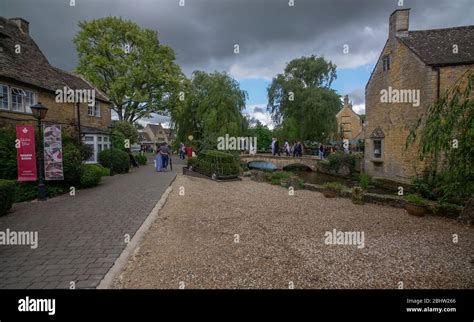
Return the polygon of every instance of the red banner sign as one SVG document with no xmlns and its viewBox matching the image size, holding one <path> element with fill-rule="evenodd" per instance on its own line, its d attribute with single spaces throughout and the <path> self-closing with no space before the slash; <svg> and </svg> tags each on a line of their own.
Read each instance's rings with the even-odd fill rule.
<svg viewBox="0 0 474 322">
<path fill-rule="evenodd" d="M 37 180 L 36 158 L 35 149 L 34 127 L 31 125 L 16 125 L 16 137 L 17 159 L 18 177 L 18 181 L 33 181 Z"/>
</svg>

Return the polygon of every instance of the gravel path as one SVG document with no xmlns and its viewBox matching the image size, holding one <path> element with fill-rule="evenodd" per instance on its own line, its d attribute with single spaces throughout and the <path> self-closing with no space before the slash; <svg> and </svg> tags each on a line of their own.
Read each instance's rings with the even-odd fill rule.
<svg viewBox="0 0 474 322">
<path fill-rule="evenodd" d="M 298 190 L 291 197 L 286 189 L 245 179 L 239 182 L 220 183 L 179 175 L 173 185 L 173 190 L 159 217 L 145 236 L 140 247 L 114 285 L 118 288 L 289 288 L 399 288 L 401 281 L 404 288 L 474 288 L 474 229 L 449 219 L 430 216 L 419 218 L 408 215 L 404 210 L 371 204 L 355 205 L 348 199 L 327 199 L 317 192 Z M 325 233 L 334 229 L 343 232 L 364 232 L 364 248 L 353 245 L 325 245 Z M 453 234 L 458 234 L 459 242 L 453 243 Z M 179 196 L 180 187 L 184 188 L 185 196 Z"/>
</svg>

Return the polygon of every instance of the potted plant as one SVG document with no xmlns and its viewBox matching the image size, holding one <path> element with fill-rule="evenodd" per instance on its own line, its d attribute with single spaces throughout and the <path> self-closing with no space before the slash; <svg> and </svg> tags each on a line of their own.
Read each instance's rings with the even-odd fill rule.
<svg viewBox="0 0 474 322">
<path fill-rule="evenodd" d="M 325 197 L 328 198 L 332 198 L 336 197 L 336 195 L 344 190 L 345 186 L 340 183 L 336 182 L 328 182 L 330 183 L 326 183 L 322 186 L 325 188 L 322 192 Z"/>
<path fill-rule="evenodd" d="M 405 208 L 410 215 L 412 215 L 420 217 L 424 216 L 427 210 L 427 204 L 425 200 L 419 196 L 418 195 L 410 194 L 405 197 Z"/>
<path fill-rule="evenodd" d="M 364 195 L 364 190 L 362 187 L 358 186 L 354 186 L 351 191 L 352 193 L 352 202 L 355 204 L 363 205 L 364 203 L 363 197 Z"/>
</svg>

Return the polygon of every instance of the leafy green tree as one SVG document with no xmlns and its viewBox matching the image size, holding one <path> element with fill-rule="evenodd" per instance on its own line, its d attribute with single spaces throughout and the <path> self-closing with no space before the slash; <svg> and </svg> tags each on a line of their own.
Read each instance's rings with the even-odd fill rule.
<svg viewBox="0 0 474 322">
<path fill-rule="evenodd" d="M 175 56 L 174 51 L 169 47 L 159 43 L 157 32 L 149 29 L 141 29 L 136 23 L 116 17 L 107 17 L 89 21 L 83 21 L 79 23 L 80 30 L 74 38 L 78 56 L 77 72 L 83 75 L 110 98 L 113 104 L 112 108 L 118 115 L 119 119 L 132 123 L 141 118 L 149 117 L 153 113 L 164 111 L 176 98 L 179 93 L 179 84 L 183 76 L 178 65 L 174 64 Z"/>
<path fill-rule="evenodd" d="M 336 66 L 322 57 L 312 56 L 293 59 L 286 67 L 283 74 L 278 74 L 273 80 L 268 89 L 268 109 L 272 114 L 272 118 L 283 135 L 292 140 L 315 140 L 322 141 L 329 138 L 337 132 L 337 122 L 335 116 L 342 106 L 338 95 L 330 87 L 336 77 Z"/>
<path fill-rule="evenodd" d="M 272 139 L 272 131 L 265 125 L 264 125 L 259 121 L 257 121 L 257 122 L 254 126 L 249 128 L 249 133 L 248 135 L 253 137 L 253 136 L 257 138 L 257 149 L 260 150 L 266 150 L 270 147 Z"/>
<path fill-rule="evenodd" d="M 201 71 L 194 71 L 191 80 L 181 85 L 185 88 L 185 97 L 183 101 L 178 101 L 171 111 L 171 116 L 172 122 L 177 130 L 177 141 L 190 143 L 187 137 L 192 134 L 194 147 L 197 151 L 216 148 L 218 137 L 227 135 L 232 136 L 239 136 L 247 130 L 248 124 L 245 118 L 242 114 L 247 96 L 246 92 L 240 89 L 238 82 L 225 73 L 219 73 L 217 72 L 209 74 Z"/>
<path fill-rule="evenodd" d="M 442 199 L 460 199 L 472 197 L 474 193 L 474 103 L 472 99 L 472 86 L 474 82 L 474 75 L 472 70 L 468 70 L 465 75 L 461 76 L 457 81 L 436 103 L 429 107 L 428 112 L 418 119 L 408 135 L 406 145 L 418 144 L 418 158 L 427 162 L 428 180 L 436 186 L 432 188 L 442 191 Z"/>
<path fill-rule="evenodd" d="M 130 144 L 133 144 L 138 142 L 138 131 L 135 127 L 134 125 L 125 121 L 117 121 L 113 123 L 114 127 L 114 132 L 120 132 L 123 136 L 126 139 L 130 140 Z"/>
</svg>

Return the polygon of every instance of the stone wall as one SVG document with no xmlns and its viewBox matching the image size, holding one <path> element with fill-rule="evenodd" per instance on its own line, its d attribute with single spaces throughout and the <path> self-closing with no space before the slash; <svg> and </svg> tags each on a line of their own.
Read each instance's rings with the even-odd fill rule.
<svg viewBox="0 0 474 322">
<path fill-rule="evenodd" d="M 338 132 L 342 131 L 341 130 L 341 123 L 344 128 L 344 138 L 351 140 L 359 134 L 362 129 L 362 126 L 360 118 L 349 106 L 344 106 L 338 114 L 336 115 Z"/>
</svg>

